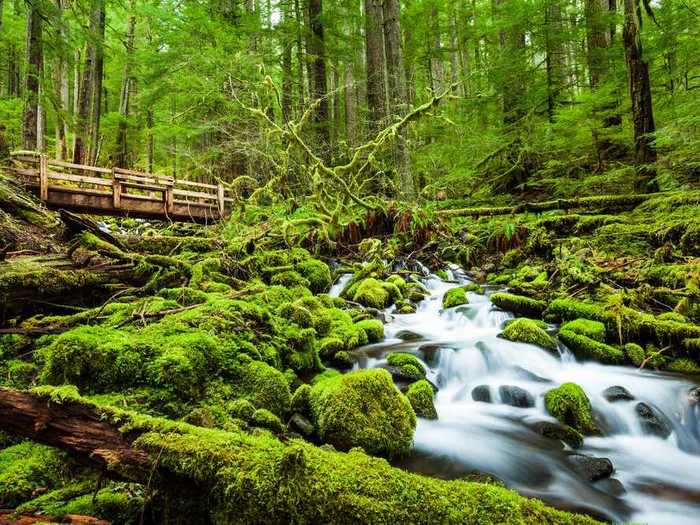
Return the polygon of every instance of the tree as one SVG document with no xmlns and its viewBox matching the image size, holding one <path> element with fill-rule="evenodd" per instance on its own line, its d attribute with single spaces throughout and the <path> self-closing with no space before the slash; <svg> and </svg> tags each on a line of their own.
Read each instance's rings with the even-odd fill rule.
<svg viewBox="0 0 700 525">
<path fill-rule="evenodd" d="M 369 124 L 371 133 L 376 133 L 382 126 L 387 114 L 386 107 L 385 60 L 384 53 L 383 10 L 381 0 L 364 0 L 366 57 L 367 79 L 367 101 L 369 112 Z"/>
<path fill-rule="evenodd" d="M 310 44 L 310 51 L 312 63 L 313 85 L 313 100 L 317 105 L 314 115 L 314 119 L 320 143 L 324 151 L 329 152 L 330 139 L 329 118 L 329 109 L 327 87 L 324 30 L 322 16 L 322 0 L 308 0 L 310 27 L 311 31 Z"/>
<path fill-rule="evenodd" d="M 133 66 L 134 44 L 136 25 L 135 0 L 130 0 L 130 11 L 127 24 L 127 32 L 125 42 L 126 59 L 124 64 L 122 84 L 120 96 L 119 109 L 120 118 L 118 126 L 116 142 L 116 149 L 114 157 L 114 164 L 119 167 L 125 168 L 129 166 L 128 153 L 128 124 L 132 86 L 135 80 L 132 73 Z"/>
<path fill-rule="evenodd" d="M 41 127 L 41 115 L 40 88 L 44 62 L 43 51 L 43 18 L 41 0 L 27 0 L 27 67 L 25 77 L 25 102 L 22 131 L 24 149 L 37 150 L 41 144 L 41 135 L 44 131 Z"/>
</svg>

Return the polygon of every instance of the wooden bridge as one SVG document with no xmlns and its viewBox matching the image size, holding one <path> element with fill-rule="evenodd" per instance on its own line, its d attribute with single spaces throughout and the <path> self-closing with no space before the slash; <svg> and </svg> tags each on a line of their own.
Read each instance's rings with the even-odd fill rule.
<svg viewBox="0 0 700 525">
<path fill-rule="evenodd" d="M 165 220 L 200 222 L 215 221 L 228 215 L 233 202 L 230 191 L 221 184 L 208 184 L 176 179 L 172 177 L 124 169 L 87 166 L 48 158 L 43 155 L 12 155 L 14 167 L 8 168 L 27 188 L 38 196 L 51 209 L 65 209 L 81 213 L 100 215 L 112 215 Z"/>
</svg>

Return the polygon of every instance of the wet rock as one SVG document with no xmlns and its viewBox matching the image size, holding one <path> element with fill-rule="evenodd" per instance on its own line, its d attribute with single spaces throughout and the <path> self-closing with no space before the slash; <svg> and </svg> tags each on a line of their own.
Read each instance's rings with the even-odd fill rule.
<svg viewBox="0 0 700 525">
<path fill-rule="evenodd" d="M 499 386 L 499 392 L 502 403 L 519 408 L 529 408 L 534 406 L 534 397 L 528 392 L 520 387 L 508 385 Z"/>
<path fill-rule="evenodd" d="M 311 437 L 314 432 L 314 427 L 312 423 L 303 415 L 298 413 L 294 413 L 289 420 L 288 427 L 291 432 L 295 432 L 307 438 Z"/>
<path fill-rule="evenodd" d="M 699 405 L 700 403 L 700 387 L 696 387 L 689 390 L 688 395 L 688 400 L 690 405 L 692 406 Z"/>
<path fill-rule="evenodd" d="M 423 340 L 424 337 L 414 332 L 407 330 L 401 330 L 396 334 L 396 338 L 400 339 L 404 341 L 416 341 Z"/>
<path fill-rule="evenodd" d="M 618 479 L 614 478 L 609 478 L 607 479 L 601 480 L 595 485 L 597 489 L 607 494 L 617 497 L 621 497 L 627 492 L 624 486 Z"/>
<path fill-rule="evenodd" d="M 605 389 L 602 393 L 603 397 L 610 402 L 625 401 L 630 401 L 635 399 L 634 397 L 628 390 L 621 386 L 612 386 Z"/>
<path fill-rule="evenodd" d="M 553 381 L 549 379 L 540 376 L 520 366 L 513 367 L 513 369 L 518 379 L 535 382 L 542 383 L 552 383 Z"/>
<path fill-rule="evenodd" d="M 589 481 L 597 481 L 610 477 L 614 469 L 611 461 L 607 458 L 597 458 L 581 454 L 573 454 L 568 457 L 569 463 L 577 474 Z"/>
<path fill-rule="evenodd" d="M 437 344 L 425 344 L 418 347 L 418 352 L 420 352 L 422 359 L 431 367 L 436 365 L 440 352 L 444 348 Z"/>
<path fill-rule="evenodd" d="M 474 401 L 480 402 L 491 403 L 492 399 L 489 386 L 487 385 L 480 385 L 472 389 L 471 396 Z"/>
<path fill-rule="evenodd" d="M 635 410 L 640 420 L 642 428 L 646 433 L 664 438 L 666 438 L 672 433 L 668 423 L 660 412 L 644 402 L 640 402 L 635 406 Z"/>
<path fill-rule="evenodd" d="M 583 444 L 583 435 L 571 427 L 557 423 L 548 421 L 539 421 L 532 426 L 533 430 L 544 437 L 562 441 L 573 448 L 580 448 Z"/>
</svg>

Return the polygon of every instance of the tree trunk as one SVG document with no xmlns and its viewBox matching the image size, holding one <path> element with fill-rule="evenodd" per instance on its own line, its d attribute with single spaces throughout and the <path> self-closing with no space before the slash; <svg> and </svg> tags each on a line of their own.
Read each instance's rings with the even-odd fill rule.
<svg viewBox="0 0 700 525">
<path fill-rule="evenodd" d="M 433 92 L 436 94 L 440 93 L 444 88 L 444 68 L 442 60 L 442 47 L 441 36 L 440 15 L 437 4 L 434 0 L 429 8 L 430 30 L 432 31 L 433 41 L 430 65 Z"/>
<path fill-rule="evenodd" d="M 383 37 L 383 17 L 381 0 L 364 0 L 366 57 L 367 79 L 367 102 L 369 110 L 369 126 L 371 135 L 378 132 L 383 126 L 387 113 L 385 78 L 385 63 Z"/>
<path fill-rule="evenodd" d="M 305 106 L 306 94 L 306 86 L 304 74 L 304 69 L 305 59 L 302 35 L 303 22 L 300 9 L 299 0 L 294 0 L 294 7 L 296 27 L 296 44 L 297 66 L 297 80 L 299 95 L 299 113 L 303 112 Z"/>
<path fill-rule="evenodd" d="M 324 29 L 322 18 L 323 11 L 322 0 L 309 0 L 308 10 L 311 33 L 310 38 L 312 61 L 313 85 L 313 99 L 318 105 L 314 114 L 314 120 L 320 147 L 326 159 L 330 159 L 330 151 L 329 106 L 327 94 Z"/>
<path fill-rule="evenodd" d="M 505 28 L 499 33 L 500 57 L 499 63 L 501 72 L 499 80 L 501 84 L 499 87 L 502 95 L 503 122 L 510 127 L 520 121 L 526 115 L 523 103 L 527 81 L 525 71 L 526 66 L 525 47 L 525 35 L 519 25 L 513 21 L 508 10 L 509 0 L 494 0 L 493 4 L 495 17 Z"/>
<path fill-rule="evenodd" d="M 546 6 L 545 14 L 546 26 L 545 30 L 546 36 L 546 53 L 548 104 L 548 115 L 551 122 L 555 112 L 565 98 L 566 86 L 566 54 L 564 48 L 564 33 L 561 6 L 557 0 L 553 0 Z"/>
<path fill-rule="evenodd" d="M 89 163 L 96 166 L 100 148 L 100 125 L 102 108 L 103 94 L 104 58 L 104 45 L 106 18 L 105 0 L 97 0 L 95 16 L 97 25 L 95 34 L 96 40 L 95 44 L 94 65 L 94 71 L 91 77 L 93 84 L 91 91 L 92 93 L 92 98 L 90 118 L 90 140 Z"/>
<path fill-rule="evenodd" d="M 135 0 L 131 0 L 130 5 L 130 13 L 127 25 L 127 35 L 125 43 L 126 57 L 123 74 L 119 109 L 120 115 L 120 119 L 117 131 L 116 146 L 114 161 L 114 166 L 125 168 L 129 167 L 128 144 L 128 124 L 131 90 L 134 79 L 132 75 L 132 66 L 134 50 L 134 44 L 136 24 L 135 7 Z"/>
<path fill-rule="evenodd" d="M 42 31 L 43 17 L 41 11 L 41 0 L 27 0 L 27 67 L 25 81 L 25 101 L 22 130 L 23 138 L 23 148 L 29 150 L 36 150 L 39 144 L 38 127 L 40 120 L 40 85 L 43 68 L 43 50 Z"/>
<path fill-rule="evenodd" d="M 289 122 L 292 118 L 293 73 L 292 70 L 292 50 L 294 43 L 292 37 L 292 18 L 290 15 L 289 8 L 285 3 L 282 8 L 281 44 L 282 50 L 282 98 L 281 102 L 282 108 L 282 115 L 284 122 Z"/>
<path fill-rule="evenodd" d="M 345 66 L 344 77 L 344 91 L 346 139 L 349 146 L 354 148 L 358 143 L 359 137 L 357 116 L 357 88 L 355 84 L 354 72 L 353 71 L 354 66 L 352 62 L 348 62 Z"/>
<path fill-rule="evenodd" d="M 629 89 L 632 105 L 633 125 L 635 148 L 635 159 L 638 164 L 648 164 L 656 161 L 656 152 L 654 148 L 652 135 L 655 131 L 648 62 L 644 61 L 641 39 L 638 0 L 624 0 L 624 15 L 623 38 L 628 75 Z"/>
<path fill-rule="evenodd" d="M 608 5 L 608 0 L 585 0 L 585 7 L 586 29 L 586 38 L 588 55 L 589 77 L 590 86 L 595 89 L 599 86 L 608 69 L 608 59 L 607 52 L 609 44 L 609 33 L 603 15 Z"/>
<path fill-rule="evenodd" d="M 400 17 L 400 0 L 384 0 L 383 12 L 384 24 L 384 36 L 390 106 L 393 115 L 402 116 L 407 112 L 407 89 L 402 44 L 402 37 Z M 406 198 L 413 198 L 415 193 L 410 163 L 410 158 L 404 129 L 397 136 L 394 148 L 394 158 L 396 166 L 396 184 L 401 195 Z"/>
</svg>

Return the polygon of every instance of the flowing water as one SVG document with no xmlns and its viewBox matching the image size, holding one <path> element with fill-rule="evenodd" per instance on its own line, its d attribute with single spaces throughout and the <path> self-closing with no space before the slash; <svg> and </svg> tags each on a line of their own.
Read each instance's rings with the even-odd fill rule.
<svg viewBox="0 0 700 525">
<path fill-rule="evenodd" d="M 416 472 L 451 479 L 478 473 L 491 475 L 525 495 L 537 497 L 559 507 L 584 512 L 613 521 L 680 525 L 700 522 L 700 408 L 690 391 L 697 385 L 679 376 L 578 361 L 563 346 L 558 356 L 532 345 L 507 341 L 497 337 L 510 314 L 493 309 L 487 297 L 469 292 L 469 305 L 442 310 L 442 294 L 455 285 L 430 276 L 423 281 L 432 295 L 420 303 L 415 314 L 389 316 L 385 342 L 356 350 L 360 367 L 386 366 L 385 355 L 391 351 L 407 351 L 419 357 L 426 366 L 428 377 L 439 389 L 435 401 L 439 420 L 418 419 L 413 452 L 400 466 Z M 544 410 L 544 392 L 564 382 L 578 383 L 589 396 L 598 425 L 603 429 L 602 437 L 587 437 L 576 453 L 611 460 L 615 470 L 610 478 L 592 482 L 577 473 L 572 460 L 573 450 L 556 440 L 544 438 L 535 430 L 538 422 L 555 420 Z M 666 439 L 646 433 L 634 408 L 642 401 L 654 408 L 659 418 L 672 432 Z M 520 386 L 535 398 L 534 408 L 518 408 L 502 403 L 499 386 Z M 611 386 L 624 386 L 636 399 L 608 402 L 601 392 Z M 493 403 L 473 401 L 472 390 L 480 385 L 488 385 Z M 338 294 L 347 280 L 344 276 L 331 293 Z M 453 279 L 461 283 L 470 282 L 456 270 Z"/>
</svg>

